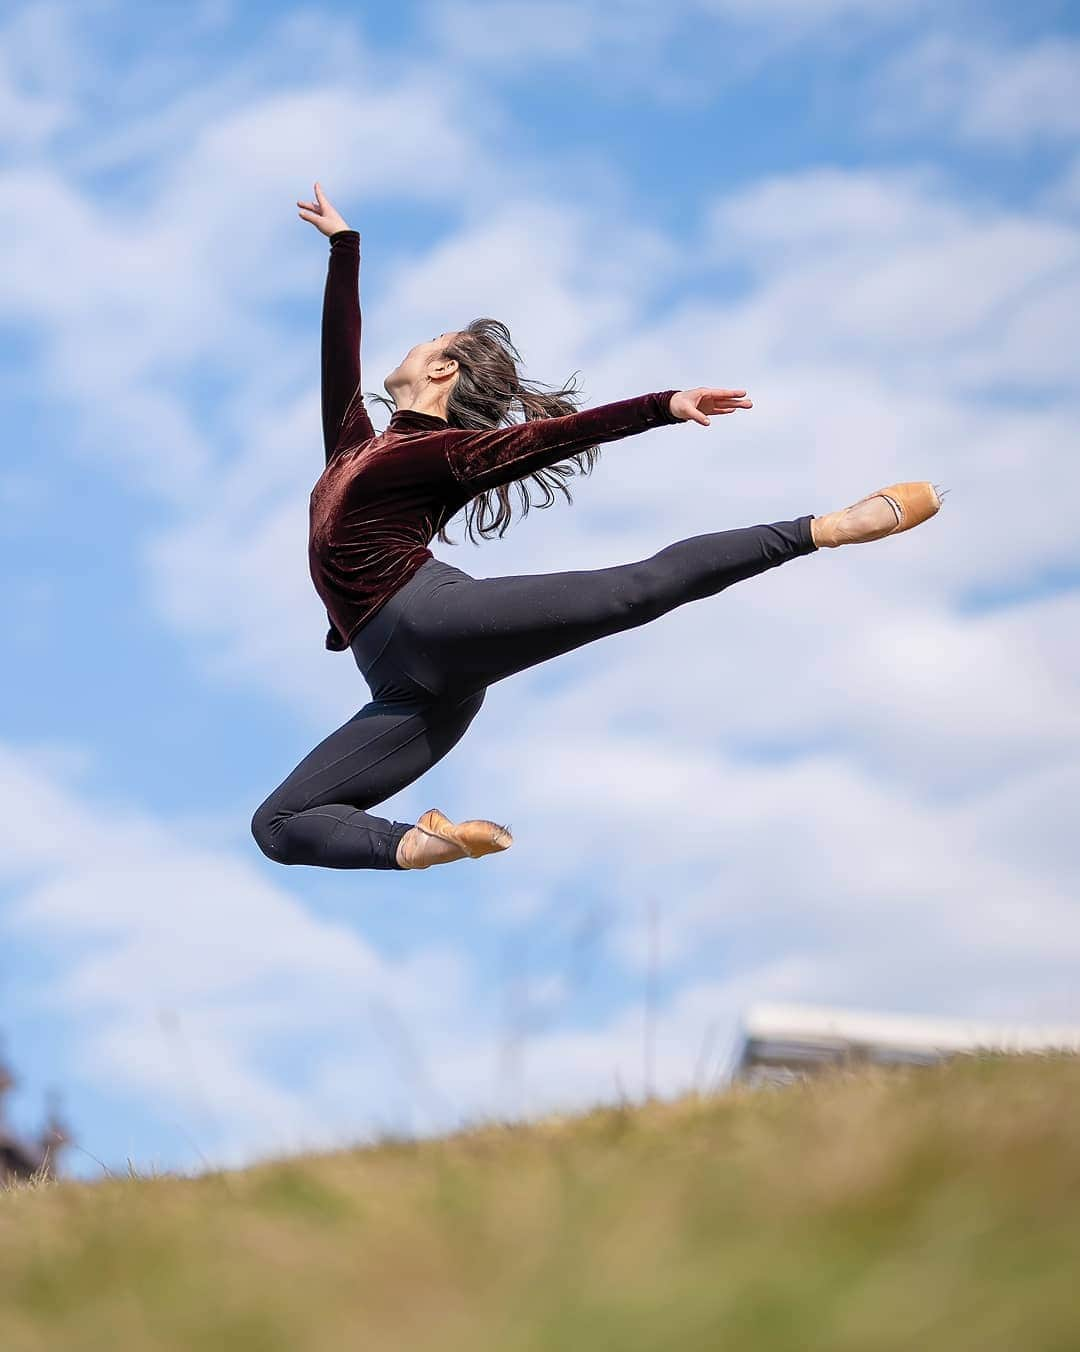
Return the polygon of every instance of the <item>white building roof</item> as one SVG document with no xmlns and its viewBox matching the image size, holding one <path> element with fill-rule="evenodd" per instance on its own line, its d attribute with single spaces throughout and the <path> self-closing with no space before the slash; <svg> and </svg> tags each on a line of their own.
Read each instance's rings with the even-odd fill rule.
<svg viewBox="0 0 1080 1352">
<path fill-rule="evenodd" d="M 743 1018 L 743 1031 L 748 1039 L 778 1042 L 850 1042 L 889 1048 L 946 1052 L 979 1050 L 1009 1052 L 1065 1050 L 1080 1053 L 1080 1025 L 991 1024 L 973 1020 L 931 1018 L 799 1005 L 760 1004 L 752 1007 Z"/>
</svg>

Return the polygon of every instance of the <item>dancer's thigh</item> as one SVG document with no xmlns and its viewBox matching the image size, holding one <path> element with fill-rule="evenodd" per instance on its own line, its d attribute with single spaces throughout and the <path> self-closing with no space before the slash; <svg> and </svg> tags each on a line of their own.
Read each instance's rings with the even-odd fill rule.
<svg viewBox="0 0 1080 1352">
<path fill-rule="evenodd" d="M 465 696 L 423 701 L 374 699 L 314 748 L 271 795 L 275 811 L 298 812 L 327 803 L 345 803 L 363 809 L 376 805 L 420 777 L 450 751 L 468 728 L 483 702 L 483 690 Z"/>
<path fill-rule="evenodd" d="M 431 588 L 408 601 L 388 649 L 388 657 L 420 687 L 432 692 L 481 687 L 595 640 L 648 622 L 689 601 L 702 598 L 814 550 L 809 516 L 792 520 L 703 534 L 671 543 L 646 559 L 600 569 L 480 579 L 465 576 L 437 578 Z"/>
<path fill-rule="evenodd" d="M 661 607 L 647 571 L 648 560 L 602 569 L 449 581 L 411 605 L 402 620 L 395 648 L 411 679 L 430 691 L 477 689 L 597 639 L 647 622 L 667 607 Z"/>
</svg>

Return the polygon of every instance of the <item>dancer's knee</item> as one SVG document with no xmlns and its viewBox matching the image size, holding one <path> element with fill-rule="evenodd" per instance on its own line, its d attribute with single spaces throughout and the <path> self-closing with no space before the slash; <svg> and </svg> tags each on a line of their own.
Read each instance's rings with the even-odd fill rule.
<svg viewBox="0 0 1080 1352">
<path fill-rule="evenodd" d="M 632 566 L 624 577 L 618 593 L 617 604 L 628 628 L 643 624 L 657 618 L 671 608 L 674 602 L 666 569 L 657 565 L 657 556 Z"/>
<path fill-rule="evenodd" d="M 256 810 L 252 817 L 250 827 L 253 838 L 263 854 L 275 862 L 285 864 L 292 862 L 289 856 L 287 841 L 283 828 L 288 815 L 275 805 L 273 799 L 267 799 Z"/>
</svg>

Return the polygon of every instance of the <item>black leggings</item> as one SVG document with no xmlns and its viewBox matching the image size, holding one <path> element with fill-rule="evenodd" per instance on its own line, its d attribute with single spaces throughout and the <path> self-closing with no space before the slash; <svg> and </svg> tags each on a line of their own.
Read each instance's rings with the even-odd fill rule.
<svg viewBox="0 0 1080 1352">
<path fill-rule="evenodd" d="M 370 815 L 367 810 L 419 778 L 460 740 L 480 708 L 488 685 L 605 636 L 642 625 L 687 602 L 716 594 L 730 585 L 815 550 L 808 515 L 795 520 L 701 535 L 674 543 L 646 560 L 595 570 L 477 579 L 438 559 L 429 559 L 352 638 L 352 652 L 374 698 L 313 750 L 254 812 L 252 834 L 264 853 L 276 862 L 346 869 L 395 869 L 398 840 L 413 825 Z"/>
</svg>

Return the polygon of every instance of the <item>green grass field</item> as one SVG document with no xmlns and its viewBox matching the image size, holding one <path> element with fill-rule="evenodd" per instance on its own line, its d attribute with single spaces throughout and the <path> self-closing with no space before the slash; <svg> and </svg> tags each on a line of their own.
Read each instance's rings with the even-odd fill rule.
<svg viewBox="0 0 1080 1352">
<path fill-rule="evenodd" d="M 22 1187 L 0 1194 L 0 1347 L 6 1352 L 178 1349 L 302 1352 L 344 1349 L 531 1352 L 542 1349 L 680 1349 L 1004 1352 L 1073 1352 L 1080 1347 L 1080 1058 L 966 1059 L 941 1068 L 840 1076 L 781 1090 L 747 1090 L 512 1128 L 493 1127 L 434 1142 L 382 1146 L 190 1179 L 134 1179 Z"/>
</svg>

